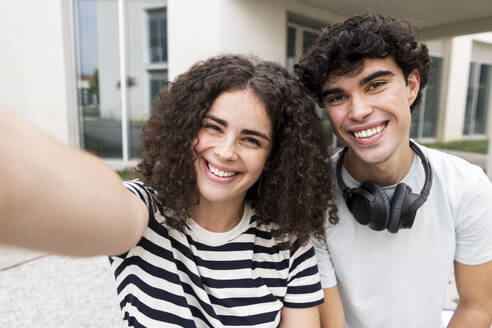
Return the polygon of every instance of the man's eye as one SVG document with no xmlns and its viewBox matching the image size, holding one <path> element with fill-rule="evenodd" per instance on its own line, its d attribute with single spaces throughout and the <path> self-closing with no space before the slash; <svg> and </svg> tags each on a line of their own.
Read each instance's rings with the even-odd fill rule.
<svg viewBox="0 0 492 328">
<path fill-rule="evenodd" d="M 386 82 L 382 81 L 377 81 L 372 83 L 371 83 L 368 88 L 369 90 L 373 90 L 378 88 L 386 84 Z"/>
<path fill-rule="evenodd" d="M 339 102 L 345 99 L 345 96 L 341 95 L 334 95 L 336 96 L 329 97 L 327 100 L 328 104 L 329 102 L 330 104 Z"/>
</svg>

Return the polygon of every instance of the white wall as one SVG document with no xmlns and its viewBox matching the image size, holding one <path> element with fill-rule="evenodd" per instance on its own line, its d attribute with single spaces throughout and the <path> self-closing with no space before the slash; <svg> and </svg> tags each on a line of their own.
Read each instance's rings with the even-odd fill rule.
<svg viewBox="0 0 492 328">
<path fill-rule="evenodd" d="M 330 11 L 320 7 L 311 5 L 305 1 L 297 0 L 282 0 L 285 4 L 287 11 L 315 20 L 319 22 L 323 22 L 329 24 L 338 22 L 343 21 L 346 17 L 342 16 Z"/>
<path fill-rule="evenodd" d="M 262 59 L 274 61 L 283 65 L 286 59 L 286 9 L 283 1 L 241 0 L 222 0 L 220 25 L 219 29 L 220 37 L 220 51 L 226 53 L 230 52 L 235 53 L 252 54 L 258 56 Z"/>
<path fill-rule="evenodd" d="M 20 0 L 16 1 L 0 1 L 0 70 L 1 74 L 0 85 L 0 105 L 12 110 L 65 143 L 77 145 L 76 111 L 75 96 L 73 90 L 75 79 L 73 73 L 73 64 L 70 50 L 71 44 L 69 40 L 71 28 L 68 23 L 69 11 L 65 0 L 40 1 L 36 0 Z"/>
<path fill-rule="evenodd" d="M 286 58 L 286 44 L 287 12 L 291 12 L 322 22 L 331 22 L 341 20 L 342 17 L 325 10 L 299 2 L 299 0 L 277 0 L 273 1 L 255 0 L 211 0 L 207 1 L 193 0 L 168 0 L 169 79 L 173 80 L 177 75 L 185 71 L 196 61 L 220 54 L 227 53 L 233 53 L 254 54 L 263 59 L 274 61 L 284 65 Z"/>
<path fill-rule="evenodd" d="M 218 32 L 220 24 L 220 12 L 221 0 L 210 0 L 206 1 L 194 0 L 168 0 L 168 60 L 169 64 L 168 77 L 171 81 L 179 74 L 187 70 L 196 61 L 205 59 L 216 54 L 220 49 L 220 36 Z"/>
<path fill-rule="evenodd" d="M 461 139 L 463 130 L 467 91 L 470 60 L 471 59 L 472 39 L 463 35 L 462 37 L 457 37 L 445 39 L 444 44 L 445 51 L 443 69 L 443 85 L 441 90 L 440 113 L 440 124 L 438 136 L 438 140 L 445 141 Z"/>
<path fill-rule="evenodd" d="M 489 43 L 476 40 L 473 40 L 472 45 L 472 49 L 471 60 L 477 62 L 484 63 L 490 65 L 492 64 L 492 42 Z"/>
<path fill-rule="evenodd" d="M 252 54 L 284 64 L 286 47 L 286 13 L 283 1 L 239 0 L 212 0 L 208 1 L 190 0 L 168 0 L 168 33 L 169 79 L 173 80 L 177 75 L 185 71 L 195 62 L 213 56 L 226 53 L 235 53 Z"/>
<path fill-rule="evenodd" d="M 445 52 L 444 45 L 444 39 L 438 39 L 434 40 L 427 40 L 421 41 L 425 43 L 429 51 L 429 54 L 433 56 L 443 57 Z"/>
</svg>

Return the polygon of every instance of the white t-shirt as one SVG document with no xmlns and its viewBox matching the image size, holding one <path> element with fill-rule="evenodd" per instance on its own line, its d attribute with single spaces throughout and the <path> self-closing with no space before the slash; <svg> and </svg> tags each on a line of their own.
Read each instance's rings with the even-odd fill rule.
<svg viewBox="0 0 492 328">
<path fill-rule="evenodd" d="M 430 162 L 433 175 L 432 187 L 427 202 L 418 210 L 413 227 L 393 234 L 386 230 L 378 232 L 358 223 L 348 209 L 338 186 L 336 186 L 339 223 L 334 226 L 327 226 L 327 245 L 315 247 L 323 287 L 328 288 L 337 285 L 342 301 L 348 328 L 373 327 L 383 328 L 406 327 L 441 327 L 441 309 L 448 281 L 452 273 L 454 260 L 467 265 L 478 265 L 492 260 L 492 184 L 480 168 L 454 156 L 420 146 Z M 425 174 L 420 158 L 415 154 L 413 164 L 407 176 L 401 181 L 410 186 L 415 193 L 420 193 L 425 179 Z M 347 187 L 354 188 L 360 184 L 344 168 L 341 175 Z M 339 153 L 333 157 L 333 175 Z M 384 188 L 391 197 L 394 186 Z"/>
<path fill-rule="evenodd" d="M 125 254 L 110 257 L 111 266 L 114 270 L 120 306 L 129 327 L 179 327 L 200 328 L 204 327 L 225 328 L 256 327 L 260 328 L 279 327 L 282 307 L 304 308 L 316 306 L 324 302 L 313 247 L 310 242 L 303 247 L 296 243 L 289 249 L 280 248 L 277 240 L 272 237 L 273 225 L 258 225 L 250 205 L 246 204 L 241 221 L 230 231 L 220 233 L 208 231 L 191 220 L 183 233 L 167 226 L 163 215 L 170 215 L 170 211 L 163 208 L 154 196 L 155 192 L 138 181 L 125 182 L 128 189 L 140 197 L 149 209 L 149 223 L 137 245 Z"/>
</svg>

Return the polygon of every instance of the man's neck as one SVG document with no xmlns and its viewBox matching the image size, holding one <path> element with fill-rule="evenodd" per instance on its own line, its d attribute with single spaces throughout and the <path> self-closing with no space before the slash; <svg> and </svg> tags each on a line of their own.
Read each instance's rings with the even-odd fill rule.
<svg viewBox="0 0 492 328">
<path fill-rule="evenodd" d="M 382 186 L 387 186 L 399 183 L 409 172 L 413 162 L 415 154 L 413 150 L 409 147 L 404 149 L 400 154 L 396 154 L 389 159 L 383 162 L 374 164 L 364 163 L 352 153 L 349 149 L 344 158 L 344 167 L 354 179 L 360 182 L 370 181 L 375 182 Z"/>
</svg>

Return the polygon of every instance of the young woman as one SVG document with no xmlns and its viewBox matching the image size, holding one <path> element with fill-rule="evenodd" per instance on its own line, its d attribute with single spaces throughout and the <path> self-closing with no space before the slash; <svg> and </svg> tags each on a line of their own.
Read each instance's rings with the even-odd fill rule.
<svg viewBox="0 0 492 328">
<path fill-rule="evenodd" d="M 0 157 L 4 159 L 0 164 L 0 242 L 65 254 L 86 256 L 109 253 L 125 321 L 132 327 L 319 327 L 317 304 L 324 302 L 310 236 L 323 239 L 324 213 L 326 209 L 331 223 L 336 222 L 329 170 L 325 166 L 327 147 L 314 106 L 291 76 L 279 65 L 237 55 L 226 55 L 199 62 L 162 90 L 151 117 L 142 132 L 143 151 L 139 169 L 146 181 L 129 181 L 122 185 L 117 176 L 99 160 L 89 154 L 65 147 L 3 114 L 0 120 Z"/>
</svg>

